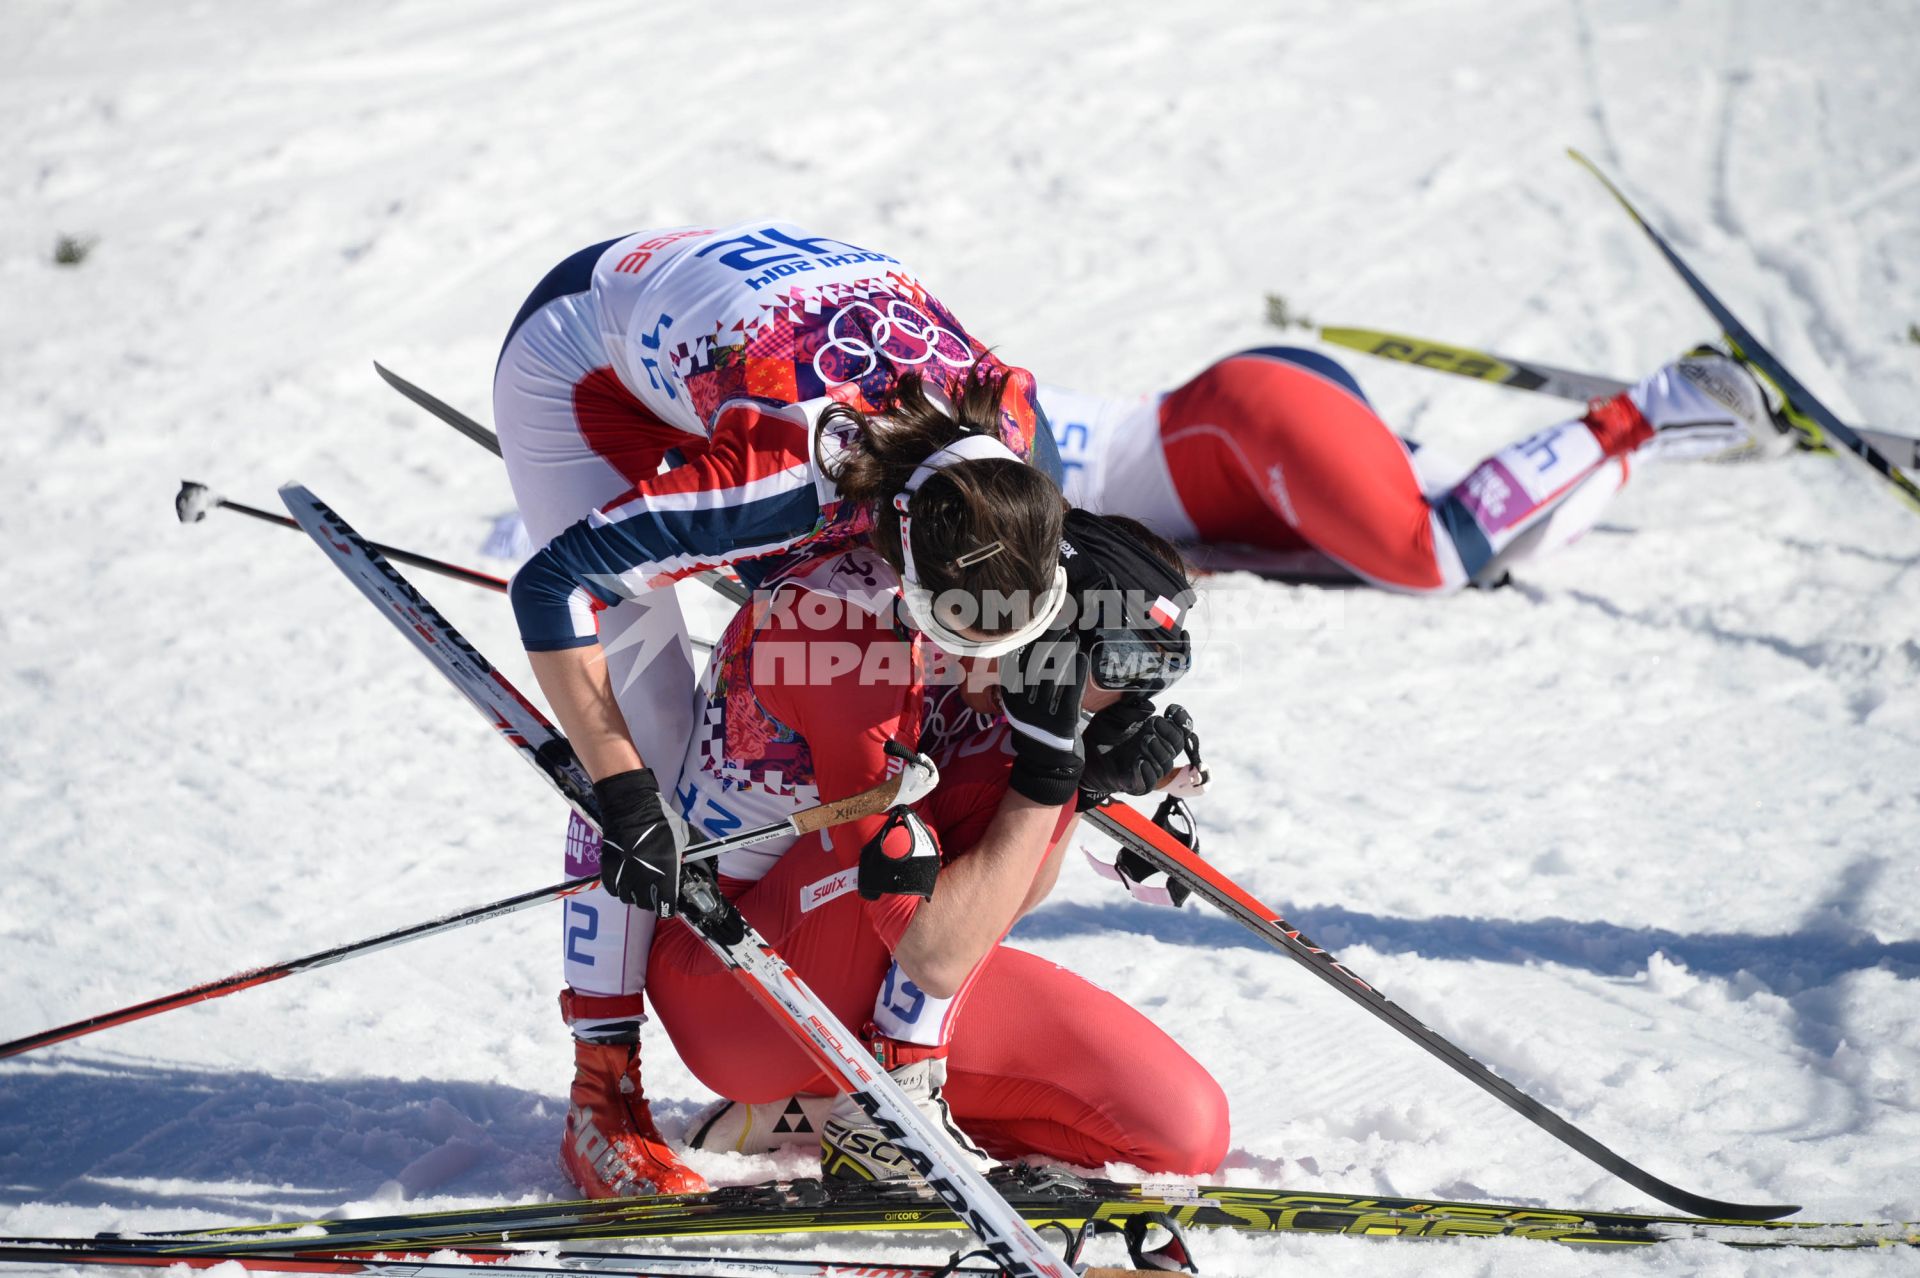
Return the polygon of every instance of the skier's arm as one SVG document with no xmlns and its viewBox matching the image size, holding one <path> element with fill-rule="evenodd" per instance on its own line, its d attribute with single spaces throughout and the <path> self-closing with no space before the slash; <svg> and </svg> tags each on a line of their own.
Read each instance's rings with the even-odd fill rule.
<svg viewBox="0 0 1920 1278">
<path fill-rule="evenodd" d="M 1085 688 L 1086 660 L 1070 632 L 1053 631 L 1000 661 L 1001 708 L 1011 730 L 1014 760 L 998 810 L 979 843 L 943 865 L 934 897 L 919 909 L 893 954 L 918 987 L 937 997 L 952 997 L 979 963 L 1047 886 L 1040 883 L 1050 847 L 1069 822 L 1082 760 L 1075 745 Z"/>
<path fill-rule="evenodd" d="M 1009 790 L 981 841 L 942 865 L 934 895 L 920 906 L 894 951 L 894 957 L 915 985 L 933 997 L 951 998 L 1030 904 L 1030 893 L 1038 887 L 1053 832 L 1060 825 L 1061 808 L 1044 806 Z"/>
<path fill-rule="evenodd" d="M 1016 922 L 1027 915 L 1048 896 L 1057 884 L 1066 849 L 1078 824 L 1078 815 L 1076 814 L 1054 840 L 1015 917 Z"/>
<path fill-rule="evenodd" d="M 606 607 L 705 568 L 781 548 L 815 528 L 819 511 L 807 450 L 805 422 L 740 405 L 721 413 L 708 448 L 681 466 L 637 485 L 616 501 L 557 535 L 514 574 L 509 593 L 536 678 L 590 775 L 596 780 L 643 765 L 618 707 L 598 641 L 598 613 Z"/>
<path fill-rule="evenodd" d="M 529 653 L 531 668 L 561 727 L 591 778 L 596 781 L 646 765 L 632 740 L 611 685 L 604 650 L 597 643 L 587 646 Z"/>
<path fill-rule="evenodd" d="M 803 414 L 737 403 L 721 412 L 705 447 L 680 466 L 640 482 L 623 495 L 555 536 L 516 571 L 508 590 L 525 647 L 535 654 L 596 644 L 598 611 L 708 568 L 783 550 L 816 528 L 821 505 L 809 454 L 809 430 Z"/>
</svg>

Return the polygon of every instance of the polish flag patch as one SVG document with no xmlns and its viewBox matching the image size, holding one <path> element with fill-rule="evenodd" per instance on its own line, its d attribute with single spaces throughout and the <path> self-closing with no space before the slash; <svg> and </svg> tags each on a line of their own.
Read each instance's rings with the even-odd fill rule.
<svg viewBox="0 0 1920 1278">
<path fill-rule="evenodd" d="M 1163 629 L 1171 631 L 1177 627 L 1180 617 L 1180 609 L 1175 602 L 1163 596 L 1157 598 L 1148 615 Z"/>
</svg>

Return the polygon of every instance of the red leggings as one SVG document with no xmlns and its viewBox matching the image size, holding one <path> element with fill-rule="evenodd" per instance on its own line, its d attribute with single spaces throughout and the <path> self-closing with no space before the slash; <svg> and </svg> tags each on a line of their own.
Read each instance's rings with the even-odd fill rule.
<svg viewBox="0 0 1920 1278">
<path fill-rule="evenodd" d="M 1579 535 L 1626 478 L 1626 457 L 1653 433 L 1637 408 L 1623 398 L 1593 407 L 1585 417 L 1556 423 L 1487 457 L 1444 492 L 1426 493 L 1407 448 L 1376 415 L 1345 368 L 1318 352 L 1279 347 L 1231 355 L 1162 400 L 1158 429 L 1177 498 L 1202 542 L 1236 542 L 1287 551 L 1311 546 L 1376 585 L 1415 593 L 1450 590 L 1498 573 L 1505 553 L 1525 554 Z M 1547 520 L 1554 523 L 1527 543 L 1520 537 Z"/>
<path fill-rule="evenodd" d="M 1234 542 L 1283 550 L 1313 547 L 1377 584 L 1422 592 L 1452 586 L 1444 556 L 1436 556 L 1436 522 L 1406 448 L 1350 384 L 1338 380 L 1344 369 L 1307 367 L 1290 350 L 1286 356 L 1249 352 L 1224 359 L 1163 399 L 1160 412 L 1162 444 L 1180 501 L 1204 542 Z"/>
<path fill-rule="evenodd" d="M 998 1157 L 1038 1154 L 1090 1168 L 1117 1161 L 1155 1172 L 1197 1174 L 1215 1169 L 1226 1153 L 1229 1129 L 1226 1097 L 1207 1071 L 1155 1025 L 1123 1001 L 1059 966 L 1003 944 L 992 952 L 972 981 L 952 1039 L 945 1098 L 967 1133 Z M 868 1021 L 891 958 L 890 943 L 904 931 L 917 899 L 892 897 L 869 903 L 850 890 L 832 896 L 837 876 L 852 877 L 858 847 L 828 847 L 811 835 L 801 840 L 757 883 L 724 885 L 737 906 L 843 1023 L 856 1028 Z M 658 931 L 646 980 L 649 997 L 683 1061 L 704 1084 L 723 1097 L 760 1104 L 797 1093 L 832 1094 L 838 1085 L 678 920 Z M 946 847 L 964 855 L 988 825 L 1005 787 L 1007 756 L 997 748 L 942 762 L 943 782 L 918 810 Z"/>
</svg>

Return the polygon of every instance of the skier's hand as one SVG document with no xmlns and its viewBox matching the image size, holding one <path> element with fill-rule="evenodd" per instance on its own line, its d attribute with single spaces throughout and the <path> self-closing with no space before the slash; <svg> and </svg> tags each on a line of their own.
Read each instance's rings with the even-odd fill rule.
<svg viewBox="0 0 1920 1278">
<path fill-rule="evenodd" d="M 1089 663 L 1070 630 L 1053 630 L 1000 661 L 1002 707 L 1012 732 L 1015 760 L 1008 784 L 1016 792 L 1037 803 L 1049 806 L 1064 805 L 1074 798 L 1085 761 L 1078 742 L 1081 704 Z"/>
<path fill-rule="evenodd" d="M 664 918 L 674 915 L 679 894 L 683 838 L 680 825 L 662 807 L 657 780 L 645 767 L 613 775 L 593 783 L 602 821 L 601 874 L 602 885 L 622 902 L 652 911 Z"/>
<path fill-rule="evenodd" d="M 1079 785 L 1081 809 L 1096 806 L 1114 794 L 1147 795 L 1173 770 L 1175 760 L 1187 744 L 1190 723 L 1181 707 L 1172 707 L 1166 715 L 1157 714 L 1149 696 L 1134 692 L 1094 715 L 1084 733 L 1086 765 Z"/>
</svg>

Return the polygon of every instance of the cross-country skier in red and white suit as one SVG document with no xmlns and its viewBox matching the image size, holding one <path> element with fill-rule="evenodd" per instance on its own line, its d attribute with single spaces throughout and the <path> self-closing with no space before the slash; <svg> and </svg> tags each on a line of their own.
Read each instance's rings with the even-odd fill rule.
<svg viewBox="0 0 1920 1278">
<path fill-rule="evenodd" d="M 1113 1161 L 1163 1173 L 1200 1174 L 1216 1167 L 1228 1148 L 1227 1101 L 1212 1077 L 1148 1018 L 1073 972 L 999 941 L 1017 917 L 1046 896 L 1057 874 L 1072 810 L 1063 809 L 1045 837 L 1012 843 L 991 837 L 987 826 L 1011 787 L 1025 791 L 1014 735 L 992 702 L 956 682 L 927 638 L 901 622 L 894 570 L 866 546 L 809 558 L 783 575 L 721 635 L 703 683 L 702 721 L 681 774 L 681 806 L 709 834 L 759 824 L 830 796 L 868 789 L 900 766 L 883 751 L 890 741 L 929 753 L 941 770 L 940 786 L 915 808 L 926 839 L 918 853 L 942 862 L 933 896 L 862 894 L 882 817 L 723 855 L 721 888 L 844 1023 L 858 1027 L 875 1056 L 961 1140 L 970 1138 L 995 1157 L 1037 1155 L 1095 1169 Z M 903 1158 L 815 1063 L 683 926 L 666 926 L 655 943 L 647 988 L 680 1056 L 704 1083 L 728 1100 L 696 1136 L 704 1147 L 762 1148 L 790 1130 L 817 1135 L 827 1175 L 879 1179 L 908 1174 Z M 1067 516 L 1062 555 L 1073 575 L 1073 615 L 1093 615 L 1083 576 L 1136 591 L 1168 620 L 1142 615 L 1137 629 L 1174 631 L 1190 597 L 1174 550 L 1135 525 L 1078 511 Z M 1085 689 L 1086 710 L 1123 718 L 1145 695 L 1104 688 L 1097 660 Z M 1111 792 L 1099 761 L 1089 763 L 1082 791 Z M 1165 756 L 1124 788 L 1139 793 L 1165 773 Z M 918 832 L 889 826 L 884 850 L 898 854 Z M 1019 868 L 994 894 L 991 863 Z M 1126 642 L 1130 632 L 1107 630 L 1093 646 Z M 716 1138 L 714 1120 L 743 1130 Z M 1061 707 L 1070 723 L 1081 701 Z"/>
<path fill-rule="evenodd" d="M 693 727 L 694 669 L 672 581 L 715 565 L 735 565 L 750 584 L 784 554 L 860 539 L 873 520 L 872 502 L 846 500 L 824 470 L 814 426 L 829 404 L 869 410 L 886 403 L 909 372 L 941 403 L 986 377 L 1005 387 L 988 426 L 1015 459 L 1052 446 L 1038 425 L 1032 375 L 997 362 L 898 259 L 773 219 L 730 226 L 641 232 L 580 250 L 547 274 L 515 317 L 497 365 L 493 403 L 504 459 L 535 552 L 513 579 L 512 601 L 541 686 L 629 844 L 608 872 L 639 877 L 664 871 L 655 893 L 670 908 L 679 858 L 665 821 L 651 762 L 677 768 Z M 566 903 L 564 1013 L 576 1037 L 576 1063 L 562 1162 L 585 1193 L 600 1195 L 687 1191 L 703 1186 L 658 1137 L 639 1083 L 638 1032 L 643 1016 L 642 983 L 656 915 L 597 888 Z M 568 838 L 568 875 L 602 871 L 599 839 L 577 822 Z M 1057 462 L 1049 477 L 1013 485 L 1029 508 L 1058 512 Z M 1031 558 L 1039 597 L 1059 569 L 1050 542 Z M 1012 619 L 1008 643 L 1046 618 Z M 940 580 L 965 588 L 971 568 Z M 963 462 L 955 474 L 1002 464 Z"/>
</svg>

